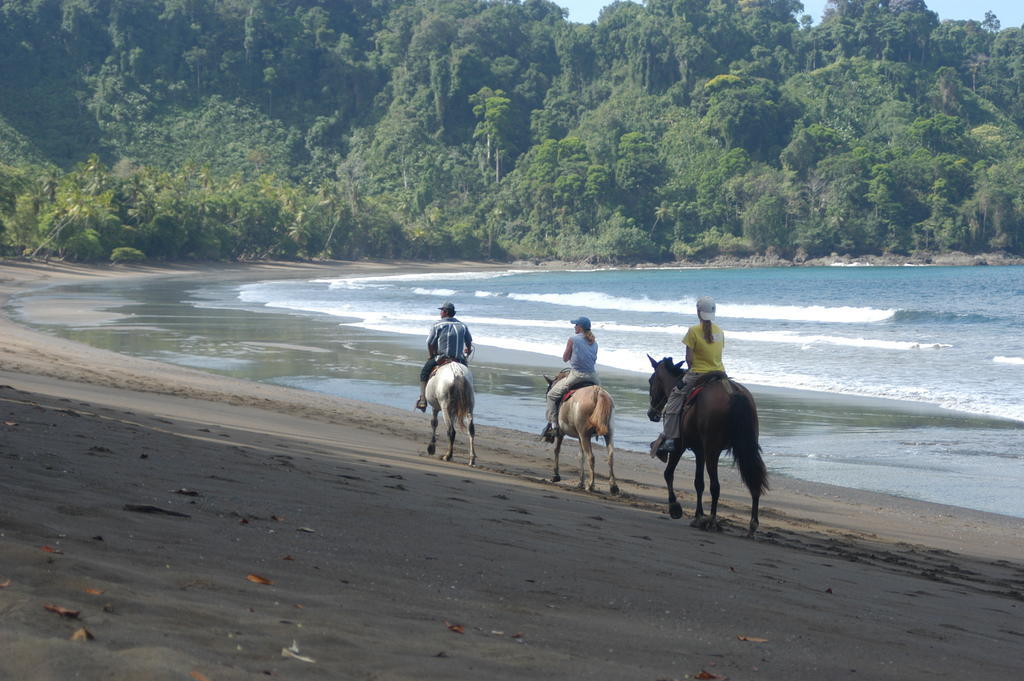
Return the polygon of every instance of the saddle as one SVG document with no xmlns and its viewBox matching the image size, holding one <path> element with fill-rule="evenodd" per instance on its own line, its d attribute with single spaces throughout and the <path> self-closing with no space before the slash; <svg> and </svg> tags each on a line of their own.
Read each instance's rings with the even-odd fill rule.
<svg viewBox="0 0 1024 681">
<path fill-rule="evenodd" d="M 597 384 L 591 381 L 585 381 L 575 385 L 571 389 L 566 391 L 561 397 L 557 404 L 558 410 L 574 393 L 583 388 L 592 386 Z M 570 369 L 562 369 L 555 377 L 552 382 L 552 385 L 559 380 L 565 377 L 569 374 Z"/>
<path fill-rule="evenodd" d="M 727 394 L 731 395 L 734 389 L 731 381 L 726 373 L 721 371 L 712 371 L 701 375 L 688 395 L 684 403 L 684 409 L 690 405 L 704 388 L 713 383 L 721 382 Z"/>
<path fill-rule="evenodd" d="M 578 384 L 571 389 L 565 392 L 562 396 L 558 403 L 559 407 L 565 402 L 573 395 L 579 390 L 584 388 L 593 386 L 598 384 L 589 381 L 585 381 Z"/>
<path fill-rule="evenodd" d="M 430 373 L 430 378 L 432 378 L 438 370 L 443 366 L 447 364 L 460 361 L 449 356 L 444 356 L 439 358 Z"/>
</svg>

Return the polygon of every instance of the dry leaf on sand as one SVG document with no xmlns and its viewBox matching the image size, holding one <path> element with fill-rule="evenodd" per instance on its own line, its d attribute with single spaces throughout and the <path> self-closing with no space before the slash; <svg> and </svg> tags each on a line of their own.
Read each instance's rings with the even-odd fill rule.
<svg viewBox="0 0 1024 681">
<path fill-rule="evenodd" d="M 104 590 L 97 589 L 93 588 L 88 588 L 84 589 L 84 591 L 89 594 L 94 595 L 101 595 L 105 593 Z"/>
<path fill-rule="evenodd" d="M 246 577 L 247 580 L 254 583 L 266 585 L 271 585 L 274 583 L 272 581 L 266 578 L 259 575 L 253 574 L 248 574 Z"/>
<path fill-rule="evenodd" d="M 291 646 L 286 648 L 282 648 L 281 652 L 282 656 L 309 663 L 315 663 L 315 659 L 301 655 L 296 641 L 294 639 Z"/>
<path fill-rule="evenodd" d="M 196 681 L 211 681 L 205 675 L 198 671 L 193 670 L 190 675 Z"/>
<path fill-rule="evenodd" d="M 767 642 L 769 639 L 764 638 L 748 636 L 744 635 L 737 635 L 737 639 L 742 641 L 755 642 Z"/>
<path fill-rule="evenodd" d="M 40 548 L 45 552 L 59 554 L 63 554 L 62 550 L 52 547 L 48 545 L 45 545 Z"/>
<path fill-rule="evenodd" d="M 74 641 L 87 641 L 94 640 L 95 636 L 84 627 L 81 627 L 74 632 L 70 637 L 69 640 Z"/>
<path fill-rule="evenodd" d="M 44 604 L 44 609 L 55 613 L 65 617 L 76 618 L 80 615 L 80 610 L 71 610 L 58 605 L 48 604 Z"/>
<path fill-rule="evenodd" d="M 727 677 L 711 673 L 705 670 L 701 670 L 698 674 L 693 677 L 696 679 L 717 680 L 724 681 Z"/>
<path fill-rule="evenodd" d="M 10 579 L 5 579 L 7 580 L 0 581 L 0 588 L 5 588 L 9 587 L 12 583 Z"/>
<path fill-rule="evenodd" d="M 455 633 L 464 634 L 465 629 L 462 625 L 452 624 L 447 621 L 443 622 L 447 628 Z"/>
</svg>

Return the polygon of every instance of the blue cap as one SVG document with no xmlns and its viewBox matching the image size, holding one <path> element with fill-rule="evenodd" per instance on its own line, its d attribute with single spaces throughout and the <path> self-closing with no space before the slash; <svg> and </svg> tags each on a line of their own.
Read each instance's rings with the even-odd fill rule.
<svg viewBox="0 0 1024 681">
<path fill-rule="evenodd" d="M 589 331 L 591 328 L 591 322 L 589 318 L 585 316 L 581 316 L 576 319 L 570 321 L 572 324 L 581 326 L 585 331 Z"/>
</svg>

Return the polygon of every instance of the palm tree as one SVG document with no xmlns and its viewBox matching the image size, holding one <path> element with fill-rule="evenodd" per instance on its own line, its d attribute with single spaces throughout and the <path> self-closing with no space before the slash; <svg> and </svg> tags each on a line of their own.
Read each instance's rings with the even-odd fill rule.
<svg viewBox="0 0 1024 681">
<path fill-rule="evenodd" d="M 659 222 L 670 217 L 672 212 L 672 206 L 666 201 L 662 201 L 658 207 L 654 210 L 655 220 L 650 231 L 653 234 Z"/>
</svg>

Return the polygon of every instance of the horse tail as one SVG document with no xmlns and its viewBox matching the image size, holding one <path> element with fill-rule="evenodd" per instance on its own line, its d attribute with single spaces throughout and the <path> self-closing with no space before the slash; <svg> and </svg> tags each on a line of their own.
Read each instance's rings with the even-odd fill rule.
<svg viewBox="0 0 1024 681">
<path fill-rule="evenodd" d="M 592 429 L 598 436 L 607 436 L 609 430 L 612 412 L 614 405 L 610 395 L 603 389 L 598 387 L 595 393 L 596 404 L 590 415 L 588 422 L 588 429 Z"/>
<path fill-rule="evenodd" d="M 465 419 L 472 414 L 473 407 L 473 396 L 471 384 L 464 373 L 460 372 L 455 372 L 451 390 L 452 412 L 452 422 L 462 431 L 466 431 Z"/>
<path fill-rule="evenodd" d="M 759 496 L 769 489 L 767 470 L 762 458 L 762 451 L 758 442 L 757 425 L 757 418 L 752 399 L 749 395 L 736 391 L 730 397 L 728 418 L 734 463 L 739 467 L 741 477 L 753 496 Z"/>
</svg>

